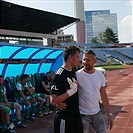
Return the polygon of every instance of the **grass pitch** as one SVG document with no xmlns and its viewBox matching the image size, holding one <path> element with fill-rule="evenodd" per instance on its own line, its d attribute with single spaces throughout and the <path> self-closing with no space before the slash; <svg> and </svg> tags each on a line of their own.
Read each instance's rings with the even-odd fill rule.
<svg viewBox="0 0 133 133">
<path fill-rule="evenodd" d="M 115 70 L 120 69 L 121 69 L 126 65 L 117 64 L 119 65 L 110 65 L 98 66 L 95 67 L 101 67 L 105 69 L 107 71 Z"/>
</svg>

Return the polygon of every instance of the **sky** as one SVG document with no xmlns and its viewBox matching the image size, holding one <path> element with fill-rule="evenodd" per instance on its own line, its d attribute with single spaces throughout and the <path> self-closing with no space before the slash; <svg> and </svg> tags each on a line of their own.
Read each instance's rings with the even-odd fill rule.
<svg viewBox="0 0 133 133">
<path fill-rule="evenodd" d="M 133 7 L 133 0 L 84 0 L 84 5 L 85 11 L 94 10 L 110 10 L 111 13 L 117 13 L 118 31 L 118 36 L 120 43 L 128 43 L 133 42 L 133 29 L 132 25 Z M 73 17 L 75 17 L 74 12 L 74 0 L 4 0 L 6 1 L 29 7 L 30 7 L 42 10 L 56 13 Z M 75 41 L 76 39 L 76 26 L 74 23 L 74 25 L 65 30 L 64 31 L 65 34 L 73 34 L 74 36 Z"/>
</svg>

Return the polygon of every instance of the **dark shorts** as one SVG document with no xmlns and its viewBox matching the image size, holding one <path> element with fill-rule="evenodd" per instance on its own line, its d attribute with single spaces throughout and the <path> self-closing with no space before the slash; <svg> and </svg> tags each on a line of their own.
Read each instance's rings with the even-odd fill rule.
<svg viewBox="0 0 133 133">
<path fill-rule="evenodd" d="M 40 93 L 33 93 L 34 98 L 37 100 L 40 98 L 44 99 L 45 95 L 46 94 Z"/>
<path fill-rule="evenodd" d="M 55 116 L 54 121 L 54 133 L 83 133 L 82 123 L 80 117 L 78 119 L 78 115 L 75 119 L 70 117 L 65 120 L 60 118 L 59 116 Z"/>
<path fill-rule="evenodd" d="M 14 104 L 18 103 L 16 102 L 9 102 L 11 106 L 11 109 L 15 109 L 14 108 Z M 10 109 L 9 107 L 4 105 L 0 105 L 0 108 L 7 108 L 8 109 L 9 108 Z"/>
<path fill-rule="evenodd" d="M 22 97 L 18 98 L 15 100 L 20 104 L 22 105 L 23 103 L 25 106 L 26 102 Z M 33 98 L 30 96 L 26 96 L 27 100 L 31 102 L 32 102 Z"/>
<path fill-rule="evenodd" d="M 50 92 L 46 91 L 44 88 L 40 88 L 39 94 L 40 93 L 41 93 L 45 94 L 50 95 Z"/>
</svg>

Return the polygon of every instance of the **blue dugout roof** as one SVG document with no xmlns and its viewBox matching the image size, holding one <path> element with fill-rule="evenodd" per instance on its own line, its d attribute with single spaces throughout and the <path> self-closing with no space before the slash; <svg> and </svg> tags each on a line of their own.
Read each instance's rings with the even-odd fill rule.
<svg viewBox="0 0 133 133">
<path fill-rule="evenodd" d="M 61 49 L 59 49 L 47 47 L 39 47 L 28 45 L 23 45 L 17 44 L 19 45 L 14 44 L 4 43 L 0 43 L 0 74 L 4 76 L 4 77 L 11 76 L 15 76 L 21 74 L 28 74 L 41 73 L 45 73 L 51 70 L 54 71 L 55 71 L 62 65 L 63 61 L 62 52 L 64 51 Z"/>
</svg>

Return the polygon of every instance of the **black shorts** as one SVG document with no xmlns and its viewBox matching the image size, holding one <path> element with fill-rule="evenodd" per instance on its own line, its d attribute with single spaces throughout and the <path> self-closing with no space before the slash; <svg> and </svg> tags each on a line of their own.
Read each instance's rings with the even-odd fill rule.
<svg viewBox="0 0 133 133">
<path fill-rule="evenodd" d="M 71 117 L 68 118 L 68 117 L 64 120 L 65 119 L 61 119 L 59 116 L 55 116 L 54 121 L 54 133 L 83 133 L 82 123 L 81 120 L 80 116 L 75 118 L 75 119 Z"/>
</svg>

